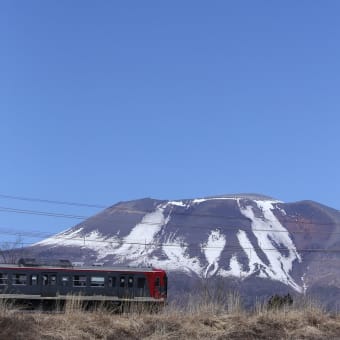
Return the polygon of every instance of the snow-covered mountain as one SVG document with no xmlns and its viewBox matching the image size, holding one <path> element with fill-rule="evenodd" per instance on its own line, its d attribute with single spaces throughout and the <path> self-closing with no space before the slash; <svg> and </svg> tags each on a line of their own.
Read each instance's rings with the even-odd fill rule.
<svg viewBox="0 0 340 340">
<path fill-rule="evenodd" d="M 256 278 L 281 283 L 300 293 L 317 284 L 325 284 L 323 274 L 326 270 L 318 265 L 328 257 L 328 277 L 332 277 L 333 285 L 340 287 L 337 267 L 340 262 L 328 251 L 340 244 L 340 212 L 311 201 L 306 201 L 288 204 L 265 196 L 255 195 L 228 195 L 215 197 L 167 201 L 150 199 L 144 199 L 116 204 L 70 229 L 35 244 L 30 250 L 42 256 L 67 257 L 74 261 L 92 262 L 102 262 L 108 264 L 126 264 L 134 266 L 150 264 L 166 269 L 170 272 L 182 273 L 191 277 L 204 278 L 220 277 L 225 278 L 237 278 L 241 282 Z"/>
</svg>

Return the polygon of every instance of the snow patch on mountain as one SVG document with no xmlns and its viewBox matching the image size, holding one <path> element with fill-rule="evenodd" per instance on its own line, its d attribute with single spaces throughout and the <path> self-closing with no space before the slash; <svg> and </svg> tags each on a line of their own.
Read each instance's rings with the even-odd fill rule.
<svg viewBox="0 0 340 340">
<path fill-rule="evenodd" d="M 160 266 L 168 270 L 177 270 L 189 273 L 195 273 L 200 275 L 203 269 L 200 263 L 200 259 L 197 257 L 189 256 L 188 251 L 188 244 L 177 238 L 171 242 L 162 244 L 162 251 L 166 258 L 161 260 L 158 258 L 152 258 L 152 264 Z"/>
<path fill-rule="evenodd" d="M 208 198 L 202 198 L 191 200 L 191 203 L 194 204 L 200 204 L 204 202 L 215 200 L 237 200 L 240 198 L 234 197 L 210 197 Z"/>
<path fill-rule="evenodd" d="M 95 251 L 97 254 L 97 259 L 99 260 L 107 256 L 107 254 L 113 252 L 117 246 L 118 247 L 120 242 L 118 237 L 114 236 L 110 237 L 106 237 L 100 233 L 96 230 L 86 234 L 82 234 L 83 227 L 79 229 L 71 232 L 60 233 L 52 237 L 46 239 L 40 242 L 36 243 L 36 245 L 44 246 L 48 246 L 51 248 L 57 247 L 61 244 L 67 247 L 77 247 L 81 249 L 87 249 Z"/>
<path fill-rule="evenodd" d="M 205 270 L 204 276 L 206 277 L 213 276 L 218 271 L 219 267 L 218 261 L 219 261 L 222 252 L 226 244 L 226 240 L 225 235 L 221 234 L 220 230 L 213 230 L 209 235 L 206 243 L 202 244 L 201 248 L 208 262 L 208 266 Z"/>
<path fill-rule="evenodd" d="M 83 230 L 83 228 L 79 228 L 79 229 L 67 231 L 62 232 L 55 235 L 39 242 L 34 245 L 47 246 L 54 247 L 60 244 L 61 243 L 66 246 L 76 246 L 81 247 L 84 243 L 84 237 L 86 236 L 81 236 L 81 234 Z"/>
<path fill-rule="evenodd" d="M 287 216 L 287 214 L 285 210 L 279 206 L 277 205 L 275 205 L 275 208 L 279 211 L 280 211 L 283 216 Z"/>
<path fill-rule="evenodd" d="M 266 266 L 260 258 L 259 258 L 255 249 L 244 230 L 239 230 L 237 234 L 237 237 L 239 242 L 245 253 L 248 258 L 249 271 L 242 271 L 239 275 L 242 277 L 246 277 L 253 274 L 257 274 L 258 277 L 263 277 L 261 278 L 268 277 L 268 276 L 264 270 L 265 270 Z"/>
<path fill-rule="evenodd" d="M 226 270 L 222 268 L 219 269 L 218 274 L 223 277 L 230 277 L 228 276 L 240 277 L 241 279 L 246 277 L 248 273 L 243 270 L 243 266 L 239 262 L 236 255 L 234 254 L 233 254 L 230 260 L 229 264 L 229 268 L 230 269 Z"/>
<path fill-rule="evenodd" d="M 187 204 L 182 201 L 170 201 L 166 204 L 169 205 L 170 205 L 182 207 L 186 207 L 189 205 Z"/>
<path fill-rule="evenodd" d="M 293 279 L 290 274 L 291 273 L 294 261 L 301 262 L 301 258 L 297 251 L 288 231 L 279 221 L 272 211 L 274 208 L 273 204 L 277 202 L 267 201 L 254 201 L 262 213 L 261 217 L 256 216 L 254 209 L 251 205 L 242 206 L 239 202 L 239 207 L 242 214 L 251 220 L 252 231 L 256 238 L 259 246 L 266 256 L 270 264 L 269 266 L 265 266 L 267 270 L 265 272 L 273 279 L 286 283 L 298 291 L 302 291 L 302 288 Z M 255 261 L 260 265 L 263 265 L 262 261 L 260 262 Z"/>
<path fill-rule="evenodd" d="M 161 228 L 167 224 L 170 217 L 165 217 L 163 213 L 164 213 L 164 205 L 159 205 L 155 211 L 147 214 L 143 217 L 142 221 L 135 226 L 130 232 L 127 236 L 122 239 L 122 245 L 114 251 L 114 255 L 123 260 L 132 260 L 141 259 L 141 256 L 144 261 L 146 260 L 144 259 L 159 247 L 157 238 L 157 234 L 161 231 Z"/>
</svg>

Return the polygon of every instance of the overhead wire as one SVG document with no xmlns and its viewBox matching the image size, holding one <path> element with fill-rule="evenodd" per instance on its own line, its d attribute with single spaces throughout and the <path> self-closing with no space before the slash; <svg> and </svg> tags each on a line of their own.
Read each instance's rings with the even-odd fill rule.
<svg viewBox="0 0 340 340">
<path fill-rule="evenodd" d="M 251 232 L 268 232 L 279 233 L 300 234 L 306 234 L 329 235 L 340 235 L 340 232 L 334 231 L 326 231 L 310 230 L 307 232 L 303 230 L 298 230 L 294 231 L 273 229 L 264 229 L 252 228 L 250 225 L 249 230 Z M 191 225 L 185 225 L 174 223 L 163 224 L 163 227 L 167 227 L 176 228 L 179 230 L 184 228 L 188 228 L 197 229 L 207 230 L 208 228 L 207 226 Z M 35 235 L 43 235 L 40 237 L 51 237 L 62 232 L 54 233 L 48 233 L 44 231 L 40 230 L 34 230 L 27 232 L 28 234 L 32 233 Z M 229 230 L 234 231 L 241 228 L 245 231 L 245 226 L 240 226 L 234 225 L 236 226 L 230 226 L 212 227 L 213 230 Z M 143 224 L 153 226 L 159 226 L 161 223 L 142 222 Z M 3 229 L 2 230 L 0 226 L 0 232 L 8 232 L 5 230 L 10 230 L 9 233 L 13 229 Z M 17 231 L 16 233 L 21 235 L 27 231 Z"/>
<path fill-rule="evenodd" d="M 88 219 L 94 217 L 94 216 L 77 215 L 61 213 L 42 211 L 31 210 L 12 208 L 0 206 L 0 212 L 4 212 L 13 213 L 34 215 L 52 217 L 62 218 L 83 220 Z M 333 226 L 340 225 L 340 223 L 331 222 L 307 221 L 301 220 L 297 219 L 291 220 L 280 220 L 281 223 L 286 223 L 306 225 L 312 225 Z M 226 216 L 212 215 L 204 214 L 205 217 L 215 218 L 219 218 L 225 221 L 236 220 L 234 221 L 247 220 L 251 222 L 251 219 L 245 216 L 233 217 L 235 216 Z M 302 233 L 305 231 L 295 231 L 267 229 L 257 231 L 287 232 L 294 233 Z M 203 216 L 200 214 L 185 214 L 180 212 L 172 211 L 171 212 L 172 215 L 181 215 L 199 217 Z M 97 214 L 97 218 L 100 219 L 111 221 L 110 217 L 103 216 Z M 138 210 L 138 212 L 146 215 L 155 211 L 148 211 Z M 157 225 L 160 223 L 153 223 L 144 221 L 143 224 L 153 225 Z M 190 227 L 205 228 L 207 226 L 199 226 L 195 225 Z M 123 210 L 129 213 L 129 210 Z M 226 228 L 221 226 L 220 228 Z"/>
<path fill-rule="evenodd" d="M 83 207 L 98 208 L 103 209 L 107 207 L 108 206 L 97 204 L 91 204 L 75 202 L 63 201 L 45 199 L 28 197 L 10 195 L 6 194 L 1 194 L 0 192 L 0 198 L 4 198 L 8 199 L 35 202 L 45 203 L 52 204 L 63 205 L 76 206 Z"/>
<path fill-rule="evenodd" d="M 79 219 L 83 220 L 88 218 L 90 216 L 85 216 L 69 214 L 51 212 L 41 211 L 12 208 L 0 206 L 0 210 L 1 212 L 5 212 L 23 214 L 36 215 L 54 217 L 64 218 L 75 219 Z"/>
<path fill-rule="evenodd" d="M 197 243 L 190 243 L 183 241 L 179 241 L 179 243 L 157 242 L 144 242 L 141 240 L 131 241 L 121 240 L 106 240 L 86 239 L 86 235 L 79 237 L 69 237 L 58 235 L 51 235 L 54 239 L 54 243 L 50 241 L 53 244 L 57 244 L 58 240 L 65 241 L 79 241 L 83 247 L 88 248 L 85 244 L 98 243 L 102 243 L 107 244 L 112 246 L 113 244 L 122 245 L 135 245 L 147 247 L 147 246 L 166 247 L 176 247 L 183 248 L 183 246 L 190 247 L 197 246 L 203 249 L 223 249 L 226 251 L 259 250 L 264 251 L 285 251 L 308 252 L 335 253 L 340 253 L 340 248 L 327 249 L 319 248 L 289 248 L 285 247 L 269 248 L 264 248 L 260 246 L 248 247 L 244 247 L 232 245 L 228 245 L 228 249 L 224 248 L 227 246 L 212 246 L 204 245 L 204 243 L 199 244 Z M 19 232 L 6 232 L 0 231 L 0 234 L 3 234 L 15 236 L 40 237 L 32 233 L 26 232 L 21 233 Z M 47 246 L 48 242 L 44 244 L 44 239 L 34 244 L 27 242 L 18 241 L 19 245 L 40 246 Z M 1 246 L 0 249 L 1 252 Z"/>
<path fill-rule="evenodd" d="M 65 201 L 52 200 L 39 198 L 35 198 L 24 196 L 17 196 L 0 193 L 0 198 L 28 201 L 35 202 L 66 205 L 86 207 L 90 207 L 106 209 L 108 206 L 97 204 L 91 204 L 75 202 Z M 49 212 L 45 212 L 30 210 L 15 209 L 11 208 L 4 207 L 0 207 L 0 211 L 14 212 L 31 214 L 35 214 L 45 216 L 49 216 L 67 218 L 84 219 L 92 216 L 83 216 L 68 214 Z M 230 220 L 233 219 L 237 220 L 241 218 L 238 216 L 230 216 L 211 214 L 191 214 L 189 215 L 199 217 L 216 218 L 221 218 Z M 147 213 L 151 213 L 151 211 L 121 207 L 116 205 L 111 207 L 112 209 L 121 211 L 126 212 L 146 214 Z M 330 223 L 308 222 L 304 221 L 303 224 L 310 224 L 329 225 L 334 223 Z M 177 211 L 172 214 L 178 215 L 182 215 L 187 216 L 188 214 L 185 212 L 181 212 Z M 289 223 L 298 222 L 298 216 L 296 216 L 294 221 L 290 220 L 285 222 Z M 182 207 L 180 206 L 176 205 L 176 207 Z M 182 206 L 185 208 L 188 208 L 186 206 Z M 160 202 L 163 200 L 159 200 Z"/>
<path fill-rule="evenodd" d="M 0 193 L 0 198 L 3 198 L 15 200 L 32 201 L 30 202 L 46 203 L 60 205 L 66 205 L 84 207 L 90 207 L 104 209 L 111 207 L 116 210 L 120 210 L 130 212 L 134 212 L 147 213 L 148 211 L 143 210 L 120 207 L 116 205 L 91 204 L 67 201 L 53 200 L 40 198 L 36 198 L 24 196 L 19 196 Z M 219 217 L 218 215 L 204 214 L 196 214 L 197 216 L 204 217 Z M 184 199 L 182 200 L 176 200 L 173 202 L 188 201 L 193 201 L 189 199 Z M 277 201 L 277 204 L 286 204 L 283 202 Z M 161 202 L 168 202 L 165 200 L 155 200 Z M 235 196 L 235 199 L 241 199 L 242 197 Z M 188 207 L 176 205 L 176 207 L 182 207 L 186 208 Z M 217 197 L 214 199 L 218 200 L 219 198 Z M 219 199 L 223 200 L 224 198 L 222 197 Z M 207 198 L 205 199 L 209 200 L 212 198 Z M 231 200 L 234 197 L 230 197 Z M 340 210 L 336 211 L 340 212 Z M 220 216 L 223 217 L 225 216 Z"/>
</svg>

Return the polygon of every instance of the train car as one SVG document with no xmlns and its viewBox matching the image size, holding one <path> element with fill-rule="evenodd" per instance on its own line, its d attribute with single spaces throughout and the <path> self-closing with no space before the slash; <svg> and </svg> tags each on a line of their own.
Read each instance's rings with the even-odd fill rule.
<svg viewBox="0 0 340 340">
<path fill-rule="evenodd" d="M 84 266 L 76 267 L 66 260 L 60 260 L 54 263 L 38 262 L 33 259 L 20 259 L 17 264 L 0 264 L 0 300 L 20 302 L 33 308 L 40 306 L 51 306 L 57 304 L 62 305 L 67 301 L 76 298 L 81 302 L 89 304 L 101 302 L 118 307 L 133 303 L 140 305 L 160 306 L 166 302 L 167 296 L 167 276 L 164 270 L 152 268 L 114 267 Z"/>
</svg>

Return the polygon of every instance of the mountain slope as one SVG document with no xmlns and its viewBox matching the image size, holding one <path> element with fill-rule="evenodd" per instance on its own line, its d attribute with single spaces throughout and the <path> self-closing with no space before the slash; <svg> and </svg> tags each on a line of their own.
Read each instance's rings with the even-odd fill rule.
<svg viewBox="0 0 340 340">
<path fill-rule="evenodd" d="M 308 201 L 286 204 L 268 197 L 254 194 L 234 195 L 171 201 L 147 199 L 119 203 L 86 220 L 82 223 L 66 231 L 35 244 L 30 250 L 41 256 L 58 256 L 67 257 L 74 261 L 114 263 L 128 264 L 134 266 L 150 264 L 164 268 L 171 272 L 180 272 L 192 277 L 205 278 L 221 277 L 228 278 L 236 278 L 243 281 L 259 278 L 272 282 L 279 282 L 300 293 L 317 283 L 322 285 L 329 284 L 329 280 L 325 281 L 325 268 L 320 270 L 319 263 L 330 257 L 328 252 L 316 251 L 322 249 L 332 249 L 340 244 L 339 229 L 340 216 L 339 212 L 314 202 Z M 328 273 L 328 277 L 333 277 L 333 284 L 337 286 L 338 269 L 339 259 L 337 255 L 329 261 L 335 269 Z"/>
</svg>

